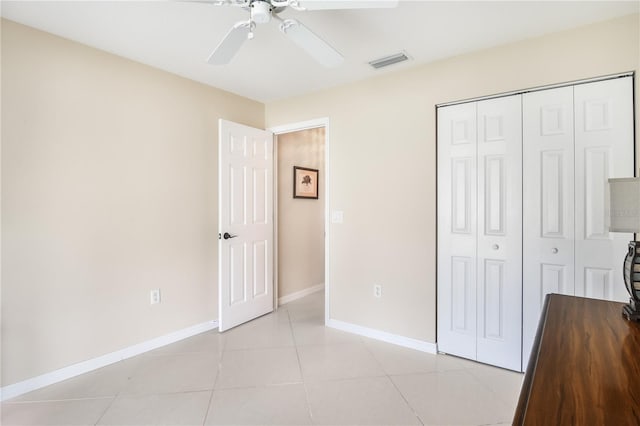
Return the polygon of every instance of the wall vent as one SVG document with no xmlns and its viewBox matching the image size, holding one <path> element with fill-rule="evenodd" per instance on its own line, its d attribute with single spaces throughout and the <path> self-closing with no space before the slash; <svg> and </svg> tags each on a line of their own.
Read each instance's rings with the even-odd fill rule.
<svg viewBox="0 0 640 426">
<path fill-rule="evenodd" d="M 368 62 L 370 66 L 371 66 L 375 69 L 379 69 L 393 64 L 405 61 L 411 59 L 405 52 L 401 52 L 396 54 L 385 57 Z"/>
</svg>

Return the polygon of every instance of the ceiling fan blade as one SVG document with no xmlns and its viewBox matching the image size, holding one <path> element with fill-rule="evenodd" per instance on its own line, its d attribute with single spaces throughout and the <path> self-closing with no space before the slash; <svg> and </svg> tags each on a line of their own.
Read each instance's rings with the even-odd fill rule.
<svg viewBox="0 0 640 426">
<path fill-rule="evenodd" d="M 286 19 L 280 25 L 280 30 L 295 43 L 304 50 L 318 62 L 326 67 L 335 67 L 341 64 L 344 59 L 340 53 L 306 27 L 294 19 Z"/>
<path fill-rule="evenodd" d="M 247 40 L 251 25 L 249 21 L 237 22 L 234 26 L 233 26 L 214 50 L 207 60 L 208 63 L 212 65 L 223 65 L 229 63 L 241 47 L 243 43 Z"/>
<path fill-rule="evenodd" d="M 249 3 L 249 0 L 176 0 L 180 2 L 191 3 L 200 3 L 207 4 L 215 6 L 231 6 L 248 7 Z"/>
<path fill-rule="evenodd" d="M 305 10 L 324 10 L 347 9 L 381 8 L 395 8 L 398 4 L 398 0 L 297 0 L 294 4 L 292 1 L 292 7 Z"/>
</svg>

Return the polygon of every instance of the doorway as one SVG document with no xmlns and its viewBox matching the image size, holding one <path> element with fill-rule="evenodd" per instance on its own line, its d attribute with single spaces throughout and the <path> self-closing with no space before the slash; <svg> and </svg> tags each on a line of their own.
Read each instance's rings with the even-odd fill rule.
<svg viewBox="0 0 640 426">
<path fill-rule="evenodd" d="M 327 120 L 315 120 L 307 122 L 271 129 L 274 134 L 274 153 L 275 165 L 274 169 L 275 243 L 275 266 L 274 270 L 275 306 L 280 306 L 318 292 L 325 291 L 325 323 L 328 315 L 327 256 L 327 216 L 328 207 L 326 154 L 327 150 Z M 301 179 L 296 197 L 296 179 Z M 302 168 L 296 176 L 295 168 Z"/>
</svg>

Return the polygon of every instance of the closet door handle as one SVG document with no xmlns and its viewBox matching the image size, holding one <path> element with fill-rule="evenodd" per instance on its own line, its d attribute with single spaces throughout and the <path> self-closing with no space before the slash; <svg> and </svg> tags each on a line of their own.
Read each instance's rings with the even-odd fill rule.
<svg viewBox="0 0 640 426">
<path fill-rule="evenodd" d="M 559 250 L 557 249 L 559 248 L 555 248 L 555 247 L 551 249 L 551 251 L 553 254 L 557 254 Z"/>
<path fill-rule="evenodd" d="M 493 250 L 498 250 L 500 248 L 498 244 L 493 244 L 492 247 Z"/>
</svg>

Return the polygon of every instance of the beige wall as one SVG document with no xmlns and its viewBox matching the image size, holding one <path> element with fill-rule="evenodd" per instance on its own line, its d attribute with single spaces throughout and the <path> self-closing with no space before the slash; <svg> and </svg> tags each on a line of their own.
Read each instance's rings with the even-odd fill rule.
<svg viewBox="0 0 640 426">
<path fill-rule="evenodd" d="M 323 127 L 282 134 L 277 137 L 278 165 L 278 297 L 283 297 L 310 287 L 324 283 L 324 207 L 325 203 L 324 172 L 324 149 L 325 129 Z M 319 199 L 293 199 L 293 166 L 319 169 Z"/>
<path fill-rule="evenodd" d="M 331 318 L 429 342 L 436 341 L 436 173 L 435 104 L 530 87 L 640 69 L 640 46 L 639 15 L 627 17 L 461 56 L 310 95 L 267 104 L 266 125 L 272 126 L 330 116 L 329 138 L 330 210 L 344 210 L 344 224 L 330 226 L 329 268 L 330 312 Z M 383 285 L 382 299 L 373 298 L 373 283 Z"/>
<path fill-rule="evenodd" d="M 4 20 L 2 30 L 2 385 L 6 385 L 101 355 L 196 324 L 217 319 L 217 120 L 222 118 L 264 128 L 264 105 Z M 149 306 L 149 290 L 161 288 L 162 304 Z"/>
</svg>

